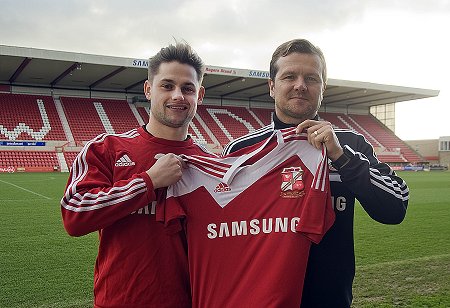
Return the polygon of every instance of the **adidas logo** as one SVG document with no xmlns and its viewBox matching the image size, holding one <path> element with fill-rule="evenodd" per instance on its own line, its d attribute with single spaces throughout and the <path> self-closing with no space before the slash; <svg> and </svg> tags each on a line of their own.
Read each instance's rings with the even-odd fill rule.
<svg viewBox="0 0 450 308">
<path fill-rule="evenodd" d="M 219 193 L 224 192 L 231 191 L 230 187 L 227 184 L 223 183 L 219 183 L 215 188 L 214 192 Z"/>
<path fill-rule="evenodd" d="M 115 165 L 116 167 L 125 166 L 134 166 L 135 164 L 136 163 L 132 161 L 127 154 L 124 154 L 120 159 L 116 161 Z"/>
</svg>

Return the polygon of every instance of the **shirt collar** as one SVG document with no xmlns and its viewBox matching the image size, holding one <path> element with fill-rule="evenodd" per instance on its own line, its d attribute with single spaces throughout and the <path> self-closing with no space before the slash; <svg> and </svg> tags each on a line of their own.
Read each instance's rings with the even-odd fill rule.
<svg viewBox="0 0 450 308">
<path fill-rule="evenodd" d="M 291 127 L 296 126 L 301 123 L 295 124 L 289 124 L 282 122 L 276 115 L 274 111 L 273 116 L 274 128 L 277 129 L 282 129 Z M 318 114 L 316 114 L 316 116 L 312 119 L 318 121 Z"/>
</svg>

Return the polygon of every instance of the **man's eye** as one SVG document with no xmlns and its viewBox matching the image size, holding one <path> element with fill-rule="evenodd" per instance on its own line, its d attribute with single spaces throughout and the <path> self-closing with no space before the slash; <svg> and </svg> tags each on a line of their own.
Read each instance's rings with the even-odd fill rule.
<svg viewBox="0 0 450 308">
<path fill-rule="evenodd" d="M 316 77 L 310 76 L 306 78 L 307 81 L 316 82 L 318 82 L 318 79 Z"/>
<path fill-rule="evenodd" d="M 166 89 L 171 89 L 174 87 L 170 84 L 162 84 L 162 87 Z"/>
<path fill-rule="evenodd" d="M 193 93 L 195 90 L 192 88 L 188 87 L 184 87 L 182 90 L 184 91 L 182 92 L 189 93 Z"/>
</svg>

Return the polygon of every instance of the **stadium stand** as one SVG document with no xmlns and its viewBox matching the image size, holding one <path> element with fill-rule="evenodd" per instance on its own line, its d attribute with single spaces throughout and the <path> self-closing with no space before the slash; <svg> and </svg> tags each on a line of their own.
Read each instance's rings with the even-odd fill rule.
<svg viewBox="0 0 450 308">
<path fill-rule="evenodd" d="M 64 153 L 63 154 L 66 161 L 67 166 L 71 167 L 75 159 L 79 152 L 75 151 L 64 151 Z"/>
<path fill-rule="evenodd" d="M 64 109 L 71 130 L 76 143 L 81 144 L 86 141 L 91 139 L 100 134 L 105 132 L 110 133 L 121 133 L 137 127 L 139 124 L 130 107 L 125 100 L 119 100 L 66 97 L 61 97 L 60 99 Z"/>
<path fill-rule="evenodd" d="M 52 97 L 48 96 L 0 93 L 0 139 L 11 140 L 30 140 L 34 141 L 65 140 L 67 139 L 64 132 L 55 106 Z"/>
<path fill-rule="evenodd" d="M 139 114 L 143 120 L 144 123 L 148 123 L 149 117 L 149 106 L 148 108 L 144 107 L 136 107 L 137 110 Z"/>
<path fill-rule="evenodd" d="M 263 126 L 269 125 L 271 123 L 274 111 L 273 109 L 261 108 L 250 108 L 250 112 L 251 112 L 262 122 Z"/>
<path fill-rule="evenodd" d="M 100 100 L 101 103 L 107 116 L 110 121 L 111 125 L 116 133 L 120 133 L 128 131 L 137 127 L 139 124 L 136 118 L 132 112 L 130 107 L 127 101 L 123 100 Z"/>
<path fill-rule="evenodd" d="M 263 122 L 252 114 L 249 109 L 244 107 L 230 106 L 225 107 L 223 106 L 212 106 L 200 105 L 197 111 L 199 115 L 203 120 L 222 146 L 235 139 L 238 137 L 253 131 L 263 126 Z"/>
<path fill-rule="evenodd" d="M 78 146 L 104 132 L 113 133 L 120 133 L 134 128 L 140 125 L 126 100 L 97 99 L 74 97 L 60 97 L 70 130 Z M 223 146 L 238 137 L 270 123 L 271 117 L 273 113 L 272 109 L 229 106 L 199 105 L 197 113 L 189 128 L 189 132 L 199 143 L 219 146 Z M 42 140 L 40 136 L 32 133 L 39 130 L 39 126 L 45 127 L 45 118 L 39 110 L 39 106 L 44 106 L 50 123 L 54 123 L 48 133 L 41 136 L 45 140 L 67 140 L 64 133 L 51 97 L 26 95 L 0 94 L 2 100 L 1 127 L 3 136 L 11 140 L 20 139 Z M 414 163 L 424 161 L 421 157 L 373 116 L 321 112 L 320 118 L 331 122 L 335 128 L 350 129 L 360 133 L 378 150 L 378 156 L 380 160 L 391 163 Z M 9 153 L 2 150 L 5 160 L 1 166 L 11 164 L 16 160 L 13 166 L 36 167 L 36 159 L 42 159 L 42 166 L 52 167 L 59 164 L 54 160 L 33 152 L 25 152 L 24 156 L 18 155 L 16 151 Z M 67 166 L 71 166 L 78 152 L 74 151 L 64 151 L 64 156 Z M 135 107 L 143 123 L 148 122 L 148 107 Z M 31 128 L 18 134 L 12 135 L 14 124 L 17 128 L 21 120 Z M 51 156 L 55 159 L 55 153 Z"/>
<path fill-rule="evenodd" d="M 214 144 L 218 142 L 213 140 L 212 133 L 207 131 L 206 125 L 199 115 L 196 115 L 193 119 L 189 126 L 188 133 L 197 141 L 202 144 Z"/>
<path fill-rule="evenodd" d="M 370 134 L 381 144 L 383 148 L 390 152 L 394 153 L 399 152 L 399 157 L 395 157 L 393 154 L 389 155 L 379 155 L 379 159 L 389 162 L 407 162 L 416 163 L 426 161 L 422 157 L 408 146 L 404 141 L 399 138 L 390 130 L 380 122 L 376 118 L 371 115 L 351 115 L 350 117 L 355 121 L 361 126 L 365 128 L 366 131 L 370 131 Z"/>
<path fill-rule="evenodd" d="M 102 123 L 93 103 L 92 99 L 68 97 L 61 97 L 60 99 L 71 130 L 75 141 L 79 144 L 83 141 L 89 140 L 106 130 Z"/>
<path fill-rule="evenodd" d="M 57 165 L 59 171 L 67 171 L 85 142 L 102 133 L 121 133 L 148 122 L 148 103 L 142 93 L 142 86 L 147 77 L 147 60 L 104 56 L 0 45 L 0 62 L 2 66 L 0 73 L 0 141 L 1 167 L 8 171 L 11 167 L 28 168 L 27 170 L 49 170 Z M 268 72 L 212 66 L 207 66 L 203 82 L 206 92 L 204 103 L 200 106 L 188 130 L 192 137 L 212 150 L 220 152 L 222 146 L 238 137 L 271 123 L 274 105 L 266 86 Z M 329 79 L 322 106 L 324 110 L 333 112 L 318 112 L 321 118 L 329 121 L 337 128 L 350 129 L 361 133 L 374 147 L 381 161 L 403 165 L 427 161 L 369 113 L 371 107 L 389 105 L 398 102 L 437 96 L 439 91 L 435 90 L 376 84 L 365 82 Z M 50 62 L 52 70 L 47 69 Z"/>
<path fill-rule="evenodd" d="M 347 129 L 353 129 L 347 125 L 339 118 L 339 114 L 335 113 L 323 113 L 323 112 L 319 114 L 319 119 L 322 119 L 331 123 L 333 123 L 332 124 L 334 128 Z"/>
<path fill-rule="evenodd" d="M 23 169 L 25 171 L 51 171 L 59 169 L 59 164 L 55 152 L 47 151 L 0 151 L 0 168 L 4 168 L 13 167 L 17 170 Z"/>
<path fill-rule="evenodd" d="M 410 162 L 415 163 L 424 161 L 424 159 L 414 151 L 403 141 L 373 116 L 370 115 L 325 113 L 321 113 L 320 117 L 332 123 L 334 127 L 353 130 L 363 135 L 377 150 L 377 156 L 382 161 L 392 163 L 403 163 Z"/>
</svg>

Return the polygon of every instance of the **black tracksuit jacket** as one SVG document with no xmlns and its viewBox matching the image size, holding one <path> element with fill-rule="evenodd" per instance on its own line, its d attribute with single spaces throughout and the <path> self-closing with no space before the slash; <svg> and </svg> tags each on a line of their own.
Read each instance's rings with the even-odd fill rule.
<svg viewBox="0 0 450 308">
<path fill-rule="evenodd" d="M 383 224 L 398 224 L 404 219 L 406 212 L 409 196 L 409 190 L 405 182 L 386 164 L 379 162 L 375 155 L 373 148 L 362 135 L 349 130 L 336 129 L 335 133 L 341 145 L 346 148 L 345 153 L 351 157 L 350 161 L 338 171 L 331 167 L 330 176 L 331 194 L 336 217 L 335 223 L 318 245 L 312 245 L 309 258 L 302 298 L 302 308 L 319 308 L 324 307 L 341 308 L 350 307 L 352 300 L 352 285 L 355 274 L 355 264 L 353 226 L 355 198 L 357 199 L 370 217 Z M 234 152 L 242 148 L 256 143 L 270 136 L 274 129 L 280 129 L 292 126 L 281 122 L 274 114 L 273 122 L 269 125 L 229 143 L 223 150 L 223 155 Z"/>
</svg>

